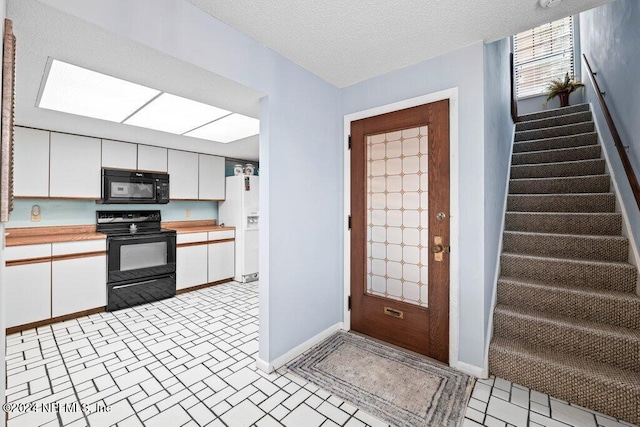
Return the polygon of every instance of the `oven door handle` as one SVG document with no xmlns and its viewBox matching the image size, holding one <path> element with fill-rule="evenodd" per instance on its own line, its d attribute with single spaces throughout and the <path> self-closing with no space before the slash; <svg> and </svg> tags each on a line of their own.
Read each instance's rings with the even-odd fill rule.
<svg viewBox="0 0 640 427">
<path fill-rule="evenodd" d="M 154 280 L 149 280 L 141 282 L 134 283 L 130 284 L 113 286 L 112 289 L 113 290 L 125 288 L 129 287 L 142 285 L 150 283 L 155 282 L 158 280 L 156 279 L 152 279 Z"/>
</svg>

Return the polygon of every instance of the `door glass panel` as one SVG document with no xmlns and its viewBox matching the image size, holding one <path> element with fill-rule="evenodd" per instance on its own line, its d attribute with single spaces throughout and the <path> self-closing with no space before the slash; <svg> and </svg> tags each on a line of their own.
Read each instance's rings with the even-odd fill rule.
<svg viewBox="0 0 640 427">
<path fill-rule="evenodd" d="M 367 293 L 418 305 L 427 308 L 429 247 L 428 240 L 428 138 L 427 127 L 418 127 L 376 135 L 366 136 L 367 155 Z"/>
<path fill-rule="evenodd" d="M 167 241 L 161 241 L 163 242 L 142 243 L 125 245 L 121 246 L 120 253 L 120 270 L 125 271 L 145 268 L 159 266 L 167 265 Z"/>
</svg>

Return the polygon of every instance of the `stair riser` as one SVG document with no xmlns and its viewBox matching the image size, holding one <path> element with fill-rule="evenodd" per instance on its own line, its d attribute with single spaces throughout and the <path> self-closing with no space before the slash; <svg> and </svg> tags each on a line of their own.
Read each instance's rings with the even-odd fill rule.
<svg viewBox="0 0 640 427">
<path fill-rule="evenodd" d="M 593 175 L 595 176 L 579 177 L 551 178 L 547 179 L 521 180 L 511 179 L 509 183 L 509 194 L 551 194 L 574 193 L 607 193 L 610 189 L 610 179 L 608 175 Z"/>
<path fill-rule="evenodd" d="M 535 113 L 523 115 L 519 117 L 519 121 L 526 121 L 537 120 L 546 118 L 578 113 L 579 112 L 589 111 L 589 104 L 581 104 L 578 105 L 556 109 L 537 112 Z"/>
<path fill-rule="evenodd" d="M 615 196 L 612 194 L 602 194 L 592 195 L 590 194 L 578 195 L 508 195 L 507 211 L 516 212 L 615 212 Z"/>
<path fill-rule="evenodd" d="M 523 165 L 515 166 L 511 167 L 510 179 L 536 178 L 561 177 L 576 176 L 600 175 L 605 173 L 605 159 L 598 159 L 588 161 L 552 164 L 545 164 Z"/>
<path fill-rule="evenodd" d="M 496 310 L 494 317 L 494 336 L 523 341 L 534 346 L 541 346 L 565 353 L 612 365 L 622 369 L 640 371 L 640 365 L 637 358 L 640 353 L 640 339 L 627 336 L 618 336 L 607 333 L 601 330 L 591 330 L 551 320 L 522 315 L 507 311 Z"/>
<path fill-rule="evenodd" d="M 543 286 L 536 286 L 506 282 L 499 282 L 497 290 L 497 303 L 508 306 L 519 307 L 550 313 L 629 328 L 640 329 L 640 316 L 636 313 L 640 312 L 640 299 L 633 298 L 625 299 L 606 298 L 600 295 L 588 292 L 580 292 Z"/>
<path fill-rule="evenodd" d="M 640 416 L 638 410 L 638 396 L 636 390 L 613 381 L 603 381 L 588 375 L 578 375 L 575 371 L 559 366 L 546 363 L 546 361 L 521 357 L 517 354 L 490 347 L 489 358 L 489 370 L 490 374 L 497 376 L 563 400 L 636 424 L 640 422 Z"/>
<path fill-rule="evenodd" d="M 594 131 L 594 126 L 593 122 L 585 122 L 587 123 L 582 123 L 556 127 L 527 131 L 515 132 L 515 142 L 523 141 L 556 137 L 561 136 L 575 135 L 576 134 L 592 132 Z"/>
<path fill-rule="evenodd" d="M 501 256 L 501 274 L 508 277 L 524 279 L 538 280 L 559 285 L 582 286 L 590 288 L 632 293 L 635 291 L 637 275 L 635 268 L 628 264 L 624 265 L 612 264 L 599 264 L 584 262 L 573 262 L 548 258 L 542 259 L 505 255 Z"/>
<path fill-rule="evenodd" d="M 619 239 L 595 239 L 591 238 L 565 235 L 542 235 L 510 233 L 504 233 L 503 252 L 566 258 L 571 257 L 583 259 L 590 259 L 604 261 L 628 261 L 628 241 Z"/>
<path fill-rule="evenodd" d="M 516 124 L 516 131 L 532 130 L 578 123 L 587 122 L 593 119 L 590 110 L 585 112 L 582 112 L 568 115 L 564 115 L 528 121 L 521 121 Z"/>
<path fill-rule="evenodd" d="M 512 165 L 514 165 L 548 163 L 597 159 L 601 157 L 601 149 L 599 145 L 591 145 L 589 146 L 563 149 L 559 150 L 549 150 L 536 152 L 518 153 L 513 155 L 512 160 Z"/>
<path fill-rule="evenodd" d="M 587 133 L 578 135 L 546 139 L 515 143 L 513 149 L 513 154 L 534 151 L 558 149 L 577 147 L 581 146 L 596 145 L 598 142 L 596 133 Z"/>
</svg>

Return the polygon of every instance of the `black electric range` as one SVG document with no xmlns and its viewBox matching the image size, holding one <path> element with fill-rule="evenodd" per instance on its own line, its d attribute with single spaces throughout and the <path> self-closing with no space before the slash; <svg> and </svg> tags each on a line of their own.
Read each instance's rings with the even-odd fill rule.
<svg viewBox="0 0 640 427">
<path fill-rule="evenodd" d="M 175 296 L 176 286 L 176 231 L 161 228 L 161 214 L 159 210 L 129 211 L 96 211 L 97 231 L 107 234 L 107 312 L 167 298 Z"/>
</svg>

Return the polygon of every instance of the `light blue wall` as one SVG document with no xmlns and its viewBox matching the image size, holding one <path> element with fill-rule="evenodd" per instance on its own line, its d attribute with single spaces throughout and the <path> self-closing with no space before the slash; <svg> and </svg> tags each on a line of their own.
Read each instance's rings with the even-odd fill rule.
<svg viewBox="0 0 640 427">
<path fill-rule="evenodd" d="M 488 328 L 493 294 L 496 283 L 495 279 L 502 229 L 504 214 L 506 189 L 510 163 L 510 157 L 514 126 L 511 116 L 510 105 L 511 96 L 510 85 L 510 66 L 509 55 L 511 51 L 510 40 L 506 38 L 484 46 L 484 127 L 485 149 L 484 157 L 485 167 L 485 195 L 484 199 L 485 225 L 485 284 L 491 286 L 485 286 L 484 302 L 485 306 L 485 335 L 489 336 Z"/>
<path fill-rule="evenodd" d="M 268 94 L 269 100 L 261 104 L 260 120 L 265 124 L 260 136 L 261 182 L 260 201 L 261 217 L 260 240 L 261 250 L 260 313 L 270 313 L 269 320 L 260 322 L 260 359 L 269 362 L 342 320 L 342 147 L 340 137 L 339 90 L 250 38 L 182 0 L 93 0 L 42 0 L 47 4 L 153 48 Z"/>
<path fill-rule="evenodd" d="M 637 0 L 619 0 L 581 14 L 582 29 L 581 34 L 582 50 L 587 56 L 594 71 L 598 73 L 597 79 L 601 89 L 606 92 L 606 101 L 624 144 L 630 146 L 629 153 L 637 174 L 640 174 L 640 81 L 638 77 L 640 73 L 640 4 Z"/>
<path fill-rule="evenodd" d="M 637 177 L 640 177 L 640 78 L 640 3 L 636 0 L 619 0 L 580 14 L 581 28 L 581 46 L 589 61 L 593 70 L 598 73 L 597 78 L 601 90 L 606 92 L 606 102 L 624 144 L 629 146 L 629 156 Z M 586 87 L 586 101 L 592 104 L 596 121 L 599 126 L 600 134 L 610 161 L 611 167 L 627 211 L 631 228 L 636 244 L 640 246 L 640 216 L 623 168 L 607 126 L 597 97 L 583 65 Z"/>
<path fill-rule="evenodd" d="M 344 115 L 443 90 L 457 87 L 459 92 L 459 154 L 457 160 L 459 167 L 459 199 L 451 202 L 460 205 L 460 239 L 458 243 L 451 242 L 453 251 L 458 251 L 460 263 L 459 271 L 460 281 L 460 321 L 459 360 L 477 366 L 483 366 L 485 336 L 484 325 L 486 317 L 485 289 L 491 283 L 485 283 L 484 210 L 484 161 L 483 44 L 479 42 L 427 61 L 362 82 L 342 90 L 342 111 Z M 496 255 L 490 254 L 492 260 Z"/>
<path fill-rule="evenodd" d="M 180 221 L 214 219 L 218 219 L 218 202 L 208 201 L 172 201 L 164 205 L 147 204 L 107 205 L 98 204 L 94 201 L 76 200 L 35 199 L 15 199 L 14 208 L 6 227 L 32 227 L 70 225 L 95 224 L 96 220 L 95 214 L 96 210 L 161 210 L 162 221 Z M 41 222 L 31 222 L 30 215 L 33 205 L 39 205 L 41 210 Z M 186 218 L 185 209 L 190 209 L 190 216 Z"/>
</svg>

